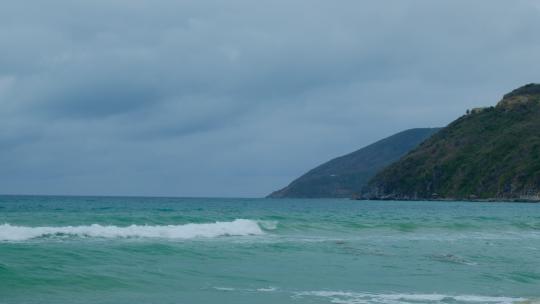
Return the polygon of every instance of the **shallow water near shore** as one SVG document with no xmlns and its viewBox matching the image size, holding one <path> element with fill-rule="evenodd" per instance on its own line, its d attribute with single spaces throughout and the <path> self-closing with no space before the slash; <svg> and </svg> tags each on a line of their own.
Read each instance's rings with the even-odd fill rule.
<svg viewBox="0 0 540 304">
<path fill-rule="evenodd" d="M 176 198 L 0 196 L 0 303 L 351 303 L 537 303 L 540 298 L 540 205 L 508 203 L 358 201 L 346 200 L 196 199 Z"/>
</svg>

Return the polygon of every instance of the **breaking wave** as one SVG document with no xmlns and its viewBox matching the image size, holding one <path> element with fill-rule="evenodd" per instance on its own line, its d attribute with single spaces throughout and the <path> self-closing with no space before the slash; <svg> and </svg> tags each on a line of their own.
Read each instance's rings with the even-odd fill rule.
<svg viewBox="0 0 540 304">
<path fill-rule="evenodd" d="M 192 223 L 181 225 L 134 225 L 122 227 L 110 225 L 105 225 L 96 224 L 79 226 L 45 227 L 13 226 L 7 223 L 0 226 L 0 241 L 21 241 L 38 238 L 52 236 L 71 236 L 105 238 L 152 238 L 175 239 L 210 238 L 225 236 L 238 236 L 261 235 L 265 233 L 257 221 L 244 219 L 237 219 L 230 222 L 200 223 Z"/>
</svg>

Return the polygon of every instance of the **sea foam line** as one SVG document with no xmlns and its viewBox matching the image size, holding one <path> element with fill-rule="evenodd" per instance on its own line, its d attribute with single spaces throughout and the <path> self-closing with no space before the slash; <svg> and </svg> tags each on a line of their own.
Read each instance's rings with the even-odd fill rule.
<svg viewBox="0 0 540 304">
<path fill-rule="evenodd" d="M 337 291 L 309 291 L 295 293 L 295 297 L 304 297 L 308 296 L 317 297 L 321 297 L 329 299 L 331 303 L 344 304 L 369 304 L 373 303 L 388 304 L 403 304 L 436 303 L 447 302 L 469 304 L 502 304 L 525 303 L 538 303 L 535 301 L 529 301 L 525 298 L 513 297 L 479 296 L 481 295 L 456 295 L 434 294 L 384 294 L 364 293 Z"/>
<path fill-rule="evenodd" d="M 118 226 L 96 224 L 79 226 L 47 227 L 14 226 L 7 223 L 0 226 L 0 241 L 22 241 L 42 237 L 58 235 L 65 235 L 87 237 L 112 238 L 153 238 L 176 239 L 189 239 L 201 237 L 210 238 L 222 236 L 237 236 L 260 235 L 265 234 L 257 221 L 244 219 L 237 219 L 230 222 L 200 223 L 192 223 L 181 225 L 158 225 L 154 226 L 146 225 L 134 225 L 122 227 Z"/>
</svg>

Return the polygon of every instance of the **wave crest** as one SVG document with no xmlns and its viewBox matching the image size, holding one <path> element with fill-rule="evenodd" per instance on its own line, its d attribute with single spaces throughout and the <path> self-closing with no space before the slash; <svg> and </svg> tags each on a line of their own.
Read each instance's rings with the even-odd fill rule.
<svg viewBox="0 0 540 304">
<path fill-rule="evenodd" d="M 105 226 L 97 224 L 78 226 L 46 227 L 13 226 L 7 223 L 0 226 L 0 241 L 20 241 L 49 236 L 60 235 L 66 235 L 86 237 L 113 238 L 156 238 L 173 239 L 212 238 L 222 236 L 237 236 L 260 235 L 264 233 L 257 221 L 244 219 L 237 219 L 230 222 L 200 223 L 192 223 L 181 225 L 158 225 L 154 226 L 146 225 L 134 225 L 122 227 L 110 225 Z"/>
</svg>

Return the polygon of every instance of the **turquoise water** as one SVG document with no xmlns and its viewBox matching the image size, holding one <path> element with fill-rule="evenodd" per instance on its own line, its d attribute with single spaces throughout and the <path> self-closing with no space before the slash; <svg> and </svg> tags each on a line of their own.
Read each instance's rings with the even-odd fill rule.
<svg viewBox="0 0 540 304">
<path fill-rule="evenodd" d="M 440 202 L 378 202 L 339 200 L 198 199 L 158 198 L 35 197 L 1 196 L 0 201 L 0 303 L 349 303 L 535 303 L 540 297 L 540 204 Z"/>
</svg>

